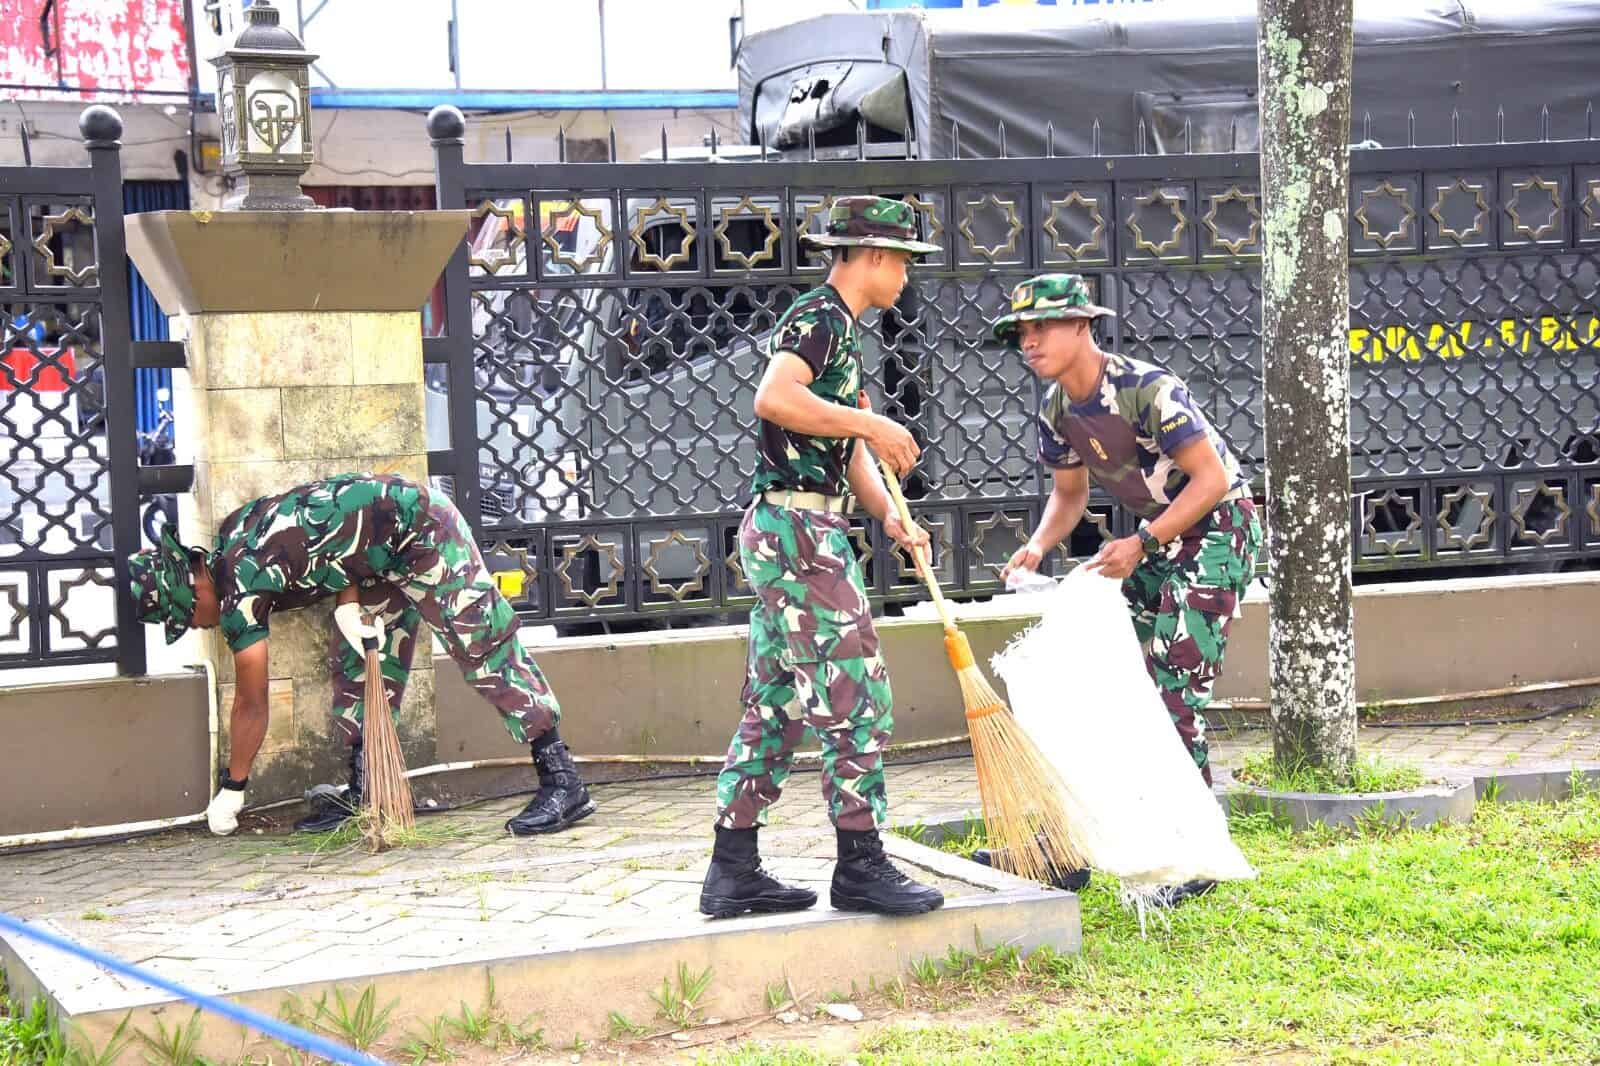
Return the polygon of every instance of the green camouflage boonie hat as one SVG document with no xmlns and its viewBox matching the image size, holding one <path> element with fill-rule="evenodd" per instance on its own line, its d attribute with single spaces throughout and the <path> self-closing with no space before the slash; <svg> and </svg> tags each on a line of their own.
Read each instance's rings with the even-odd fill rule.
<svg viewBox="0 0 1600 1066">
<path fill-rule="evenodd" d="M 1059 273 L 1036 276 L 1016 286 L 1012 291 L 1010 312 L 996 319 L 991 325 L 993 337 L 1003 343 L 1015 345 L 1020 323 L 1024 321 L 1083 318 L 1092 320 L 1104 316 L 1114 316 L 1114 311 L 1092 303 L 1087 285 L 1081 275 Z"/>
<path fill-rule="evenodd" d="M 863 195 L 840 197 L 833 201 L 824 234 L 802 234 L 802 241 L 812 247 L 827 248 L 857 246 L 896 249 L 920 255 L 941 251 L 938 245 L 917 240 L 917 212 L 913 207 L 901 201 L 889 198 Z"/>
<path fill-rule="evenodd" d="M 195 594 L 191 564 L 194 553 L 179 542 L 172 525 L 164 525 L 160 531 L 158 547 L 140 551 L 129 557 L 130 588 L 137 605 L 138 617 L 142 623 L 163 623 L 167 644 L 173 644 L 190 627 L 195 603 Z"/>
</svg>

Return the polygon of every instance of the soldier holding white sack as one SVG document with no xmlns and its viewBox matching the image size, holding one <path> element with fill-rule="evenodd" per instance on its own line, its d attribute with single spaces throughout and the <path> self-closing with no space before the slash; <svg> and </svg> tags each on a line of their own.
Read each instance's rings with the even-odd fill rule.
<svg viewBox="0 0 1600 1066">
<path fill-rule="evenodd" d="M 1039 459 L 1053 471 L 1054 486 L 1036 530 L 1003 571 L 1032 570 L 1079 525 L 1088 501 L 1090 479 L 1143 521 L 1137 534 L 1107 542 L 1086 567 L 1121 581 L 1148 669 L 1175 726 L 1208 785 L 1211 781 L 1203 716 L 1220 673 L 1230 625 L 1252 577 L 1263 534 L 1247 480 L 1228 447 L 1192 399 L 1183 382 L 1163 368 L 1099 349 L 1090 323 L 1114 312 L 1094 304 L 1080 275 L 1048 273 L 1026 281 L 1013 290 L 1010 312 L 992 323 L 994 337 L 1021 350 L 1032 372 L 1049 383 L 1039 417 Z M 1182 886 L 1171 903 L 1211 888 L 1210 881 Z"/>
</svg>

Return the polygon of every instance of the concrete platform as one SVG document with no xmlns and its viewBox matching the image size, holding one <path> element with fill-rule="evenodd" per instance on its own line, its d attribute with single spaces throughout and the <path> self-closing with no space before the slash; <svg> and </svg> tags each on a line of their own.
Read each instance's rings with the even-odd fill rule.
<svg viewBox="0 0 1600 1066">
<path fill-rule="evenodd" d="M 1077 900 L 889 834 L 889 852 L 916 877 L 941 887 L 949 902 L 934 914 L 899 920 L 835 912 L 826 905 L 835 842 L 823 819 L 815 774 L 796 773 L 776 824 L 763 834 L 763 854 L 776 876 L 816 888 L 822 901 L 808 913 L 713 922 L 696 913 L 697 896 L 709 854 L 713 793 L 709 778 L 597 788 L 600 813 L 565 834 L 529 841 L 506 836 L 501 823 L 522 801 L 506 800 L 423 820 L 439 843 L 375 856 L 360 850 L 318 853 L 309 839 L 254 835 L 225 840 L 189 830 L 129 842 L 0 858 L 0 908 L 205 992 L 219 993 L 273 1015 L 294 995 L 307 1002 L 336 986 L 357 995 L 372 985 L 381 1003 L 398 1000 L 390 1031 L 401 1034 L 484 999 L 489 978 L 508 1017 L 533 1019 L 553 1043 L 604 1036 L 613 1011 L 639 1024 L 661 1026 L 649 994 L 682 967 L 714 973 L 700 1017 L 745 1017 L 766 1011 L 768 988 L 789 986 L 811 999 L 895 980 L 922 958 L 1005 943 L 1075 952 L 1081 944 Z M 42 993 L 98 1047 L 129 1010 L 136 1025 L 154 1032 L 154 1017 L 187 1019 L 190 1012 L 165 995 L 28 941 L 0 942 L 0 962 L 23 995 Z M 948 801 L 964 794 L 971 764 L 962 761 L 901 768 L 890 781 L 902 818 L 941 823 L 964 813 Z M 206 1019 L 202 1054 L 232 1061 L 272 1049 L 221 1019 Z"/>
</svg>

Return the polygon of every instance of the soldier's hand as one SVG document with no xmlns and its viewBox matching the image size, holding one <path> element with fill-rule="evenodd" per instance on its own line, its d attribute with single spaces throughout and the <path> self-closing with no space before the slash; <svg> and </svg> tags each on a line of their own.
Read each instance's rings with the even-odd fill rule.
<svg viewBox="0 0 1600 1066">
<path fill-rule="evenodd" d="M 918 524 L 913 522 L 909 529 L 901 520 L 897 513 L 889 513 L 883 523 L 886 534 L 902 548 L 914 557 L 920 552 L 925 553 L 930 541 L 928 533 Z"/>
<path fill-rule="evenodd" d="M 208 806 L 206 813 L 209 830 L 216 835 L 230 835 L 237 829 L 238 817 L 244 802 L 244 791 L 225 788 L 221 788 Z"/>
<path fill-rule="evenodd" d="M 1042 563 L 1044 553 L 1031 539 L 1027 544 L 1014 553 L 1002 569 L 1000 576 L 1001 581 L 1005 582 L 1013 572 L 1018 570 L 1037 571 Z"/>
<path fill-rule="evenodd" d="M 1099 572 L 1105 577 L 1122 580 L 1130 576 L 1145 556 L 1144 547 L 1137 536 L 1116 539 L 1104 545 L 1094 558 L 1085 564 L 1086 569 Z"/>
<path fill-rule="evenodd" d="M 871 450 L 900 477 L 905 477 L 913 468 L 921 451 L 909 430 L 884 416 L 869 415 L 869 427 L 864 437 Z"/>
<path fill-rule="evenodd" d="M 365 657 L 364 639 L 375 639 L 381 649 L 383 645 L 385 632 L 381 618 L 375 617 L 368 623 L 358 602 L 340 603 L 334 610 L 334 617 L 336 624 L 347 641 L 363 661 Z"/>
</svg>

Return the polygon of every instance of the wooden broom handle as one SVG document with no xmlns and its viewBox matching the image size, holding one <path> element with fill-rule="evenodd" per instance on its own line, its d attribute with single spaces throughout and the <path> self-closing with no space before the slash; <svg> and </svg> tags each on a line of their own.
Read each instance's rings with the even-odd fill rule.
<svg viewBox="0 0 1600 1066">
<path fill-rule="evenodd" d="M 944 628 L 948 631 L 956 628 L 955 623 L 937 580 L 922 549 L 918 548 L 910 551 L 917 571 L 930 593 Z M 880 458 L 879 462 L 893 503 L 903 525 L 908 531 L 915 525 L 911 515 L 898 477 L 890 466 Z"/>
</svg>

